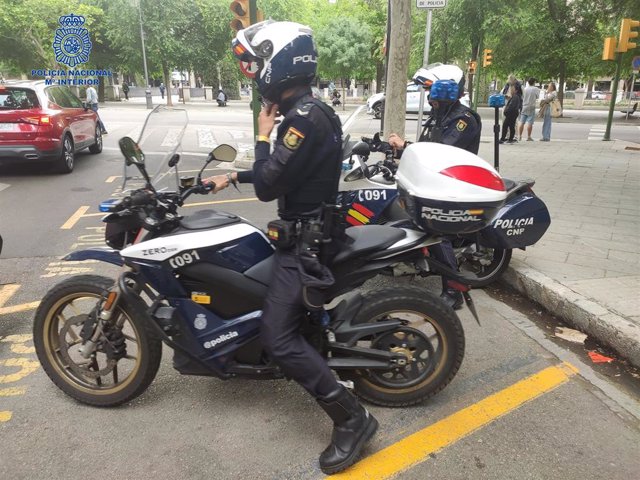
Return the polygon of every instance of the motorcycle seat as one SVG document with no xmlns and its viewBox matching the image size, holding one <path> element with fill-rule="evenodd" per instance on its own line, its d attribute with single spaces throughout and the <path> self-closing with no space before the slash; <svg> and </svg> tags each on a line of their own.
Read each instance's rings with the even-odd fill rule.
<svg viewBox="0 0 640 480">
<path fill-rule="evenodd" d="M 202 210 L 181 219 L 180 224 L 183 229 L 190 230 L 198 230 L 218 227 L 229 224 L 238 223 L 241 219 L 237 216 L 229 213 L 216 211 L 217 210 Z"/>
<path fill-rule="evenodd" d="M 351 238 L 352 242 L 345 245 L 333 259 L 332 264 L 337 264 L 372 251 L 384 249 L 403 239 L 406 235 L 405 231 L 401 229 L 382 225 L 365 225 L 367 226 L 351 227 L 345 230 L 347 236 Z"/>
</svg>

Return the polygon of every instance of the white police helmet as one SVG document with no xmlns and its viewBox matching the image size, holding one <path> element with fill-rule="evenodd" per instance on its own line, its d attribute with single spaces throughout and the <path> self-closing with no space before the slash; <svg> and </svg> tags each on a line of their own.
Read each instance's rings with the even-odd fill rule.
<svg viewBox="0 0 640 480">
<path fill-rule="evenodd" d="M 428 89 L 438 80 L 452 80 L 458 84 L 458 93 L 459 97 L 464 95 L 465 76 L 463 71 L 458 66 L 449 64 L 436 63 L 428 65 L 426 68 L 419 68 L 413 77 L 414 84 L 421 85 Z"/>
<path fill-rule="evenodd" d="M 233 54 L 240 60 L 257 63 L 258 69 L 255 79 L 259 93 L 264 97 L 275 102 L 279 101 L 281 93 L 292 86 L 311 83 L 316 74 L 317 66 L 317 51 L 313 40 L 311 28 L 294 22 L 275 22 L 271 19 L 253 25 L 238 32 L 232 43 Z"/>
</svg>

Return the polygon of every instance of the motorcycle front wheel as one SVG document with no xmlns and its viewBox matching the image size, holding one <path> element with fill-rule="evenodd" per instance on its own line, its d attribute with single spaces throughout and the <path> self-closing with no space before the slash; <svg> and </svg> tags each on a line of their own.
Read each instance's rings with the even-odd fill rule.
<svg viewBox="0 0 640 480">
<path fill-rule="evenodd" d="M 353 372 L 341 372 L 341 378 L 353 380 L 355 393 L 373 404 L 390 407 L 403 407 L 420 403 L 442 390 L 452 381 L 460 367 L 464 356 L 465 344 L 464 332 L 460 321 L 454 311 L 446 306 L 439 298 L 421 289 L 405 288 L 388 288 L 371 291 L 363 295 L 363 306 L 354 319 L 355 324 L 379 322 L 389 320 L 403 320 L 407 324 L 394 330 L 378 334 L 359 342 L 358 346 L 403 353 L 408 359 L 407 365 L 398 367 L 391 371 L 373 370 L 360 370 Z"/>
<path fill-rule="evenodd" d="M 163 344 L 153 333 L 145 321 L 147 317 L 143 301 L 130 301 L 121 296 L 110 320 L 105 322 L 94 351 L 86 358 L 79 350 L 93 334 L 98 323 L 97 314 L 114 282 L 109 278 L 91 275 L 83 275 L 71 278 L 56 285 L 45 296 L 38 307 L 34 320 L 33 337 L 37 355 L 43 368 L 52 381 L 68 395 L 85 404 L 101 407 L 112 407 L 128 402 L 143 393 L 155 377 L 160 364 Z"/>
<path fill-rule="evenodd" d="M 479 288 L 484 287 L 493 283 L 499 278 L 509 265 L 512 255 L 512 249 L 489 248 L 475 243 L 470 246 L 462 250 L 462 252 L 456 255 L 458 262 L 459 268 L 462 273 L 469 272 L 475 277 L 471 286 L 475 288 Z"/>
</svg>

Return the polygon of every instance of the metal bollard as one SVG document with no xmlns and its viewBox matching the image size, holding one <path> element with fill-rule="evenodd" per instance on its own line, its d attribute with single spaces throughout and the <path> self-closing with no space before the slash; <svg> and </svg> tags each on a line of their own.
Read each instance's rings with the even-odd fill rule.
<svg viewBox="0 0 640 480">
<path fill-rule="evenodd" d="M 499 136 L 500 132 L 499 115 L 499 109 L 505 105 L 505 96 L 501 94 L 494 94 L 489 97 L 489 107 L 495 108 L 495 112 L 494 135 L 494 168 L 499 172 Z"/>
</svg>

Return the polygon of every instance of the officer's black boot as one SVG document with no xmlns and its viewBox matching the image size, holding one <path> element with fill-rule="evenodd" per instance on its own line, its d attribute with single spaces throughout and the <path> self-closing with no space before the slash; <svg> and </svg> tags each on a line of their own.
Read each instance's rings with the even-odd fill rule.
<svg viewBox="0 0 640 480">
<path fill-rule="evenodd" d="M 455 310 L 458 310 L 462 308 L 464 301 L 463 296 L 461 292 L 449 286 L 448 281 L 445 277 L 442 277 L 442 292 L 440 296 L 443 302 Z"/>
<path fill-rule="evenodd" d="M 455 310 L 459 310 L 462 308 L 464 301 L 462 293 L 459 291 L 451 288 L 447 288 L 442 291 L 440 297 L 443 302 Z"/>
<path fill-rule="evenodd" d="M 319 462 L 322 472 L 328 475 L 336 473 L 345 469 L 355 463 L 364 446 L 377 430 L 378 422 L 358 401 L 345 387 L 341 386 L 337 390 L 322 399 L 317 400 L 319 404 L 334 422 L 331 444 L 320 454 Z"/>
</svg>

